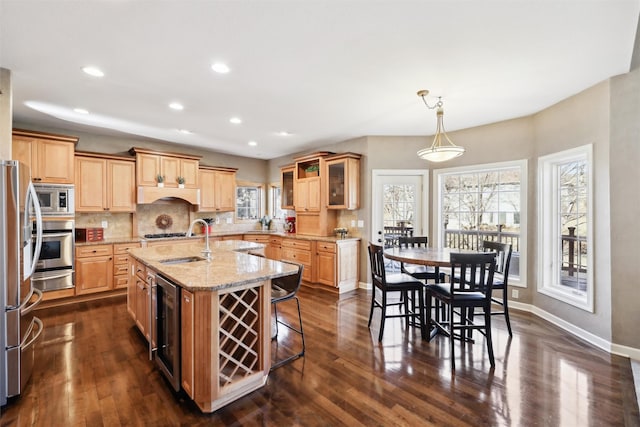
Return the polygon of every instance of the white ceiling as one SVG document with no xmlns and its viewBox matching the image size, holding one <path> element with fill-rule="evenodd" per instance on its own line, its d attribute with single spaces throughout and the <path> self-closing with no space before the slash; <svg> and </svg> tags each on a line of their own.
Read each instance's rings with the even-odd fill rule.
<svg viewBox="0 0 640 427">
<path fill-rule="evenodd" d="M 423 88 L 444 99 L 446 129 L 450 131 L 532 114 L 607 78 L 629 71 L 640 7 L 640 0 L 415 0 L 290 0 L 180 1 L 120 0 L 0 0 L 0 66 L 12 70 L 14 120 L 49 127 L 110 134 L 115 131 L 244 156 L 268 159 L 363 135 L 431 135 L 435 130 L 435 112 L 426 109 L 416 92 Z M 87 65 L 99 66 L 106 74 L 100 79 L 89 77 L 80 70 Z M 232 72 L 221 76 L 209 68 L 217 60 L 228 64 Z M 167 107 L 174 100 L 186 107 L 179 113 Z M 235 126 L 228 121 L 231 116 L 242 117 L 243 123 Z M 91 111 L 87 116 L 72 112 L 77 106 Z M 188 129 L 194 133 L 183 135 L 176 129 Z M 248 147 L 249 140 L 257 141 L 257 147 Z M 285 129 L 291 136 L 276 135 Z"/>
</svg>

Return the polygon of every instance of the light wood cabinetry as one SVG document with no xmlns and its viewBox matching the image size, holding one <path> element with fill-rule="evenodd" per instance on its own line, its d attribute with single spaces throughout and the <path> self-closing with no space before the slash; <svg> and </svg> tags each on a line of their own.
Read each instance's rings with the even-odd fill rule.
<svg viewBox="0 0 640 427">
<path fill-rule="evenodd" d="M 76 186 L 75 209 L 79 212 L 135 212 L 136 208 L 135 197 L 135 160 L 92 153 L 81 153 L 75 156 L 75 178 Z"/>
<path fill-rule="evenodd" d="M 312 282 L 313 276 L 312 264 L 313 254 L 315 245 L 315 241 L 293 239 L 289 238 L 283 238 L 281 244 L 281 250 L 282 260 L 294 262 L 303 265 L 304 267 L 302 279 L 307 282 Z"/>
<path fill-rule="evenodd" d="M 298 181 L 294 195 L 294 203 L 296 211 L 302 213 L 319 213 L 321 210 L 321 182 L 319 177 L 315 177 L 313 178 L 305 178 Z"/>
<path fill-rule="evenodd" d="M 150 333 L 151 329 L 149 323 L 149 315 L 151 291 L 149 280 L 150 275 L 153 281 L 155 277 L 154 272 L 145 268 L 144 264 L 130 257 L 130 266 L 129 270 L 130 278 L 127 290 L 127 309 L 132 318 L 135 322 L 136 326 L 148 341 L 150 338 Z"/>
<path fill-rule="evenodd" d="M 182 349 L 181 366 L 181 375 L 182 387 L 189 397 L 194 398 L 194 320 L 194 294 L 184 289 L 181 289 L 181 345 Z"/>
<path fill-rule="evenodd" d="M 12 158 L 29 166 L 31 173 L 32 181 L 36 183 L 74 184 L 74 149 L 78 138 L 16 129 L 13 133 L 12 144 Z"/>
<path fill-rule="evenodd" d="M 282 237 L 278 236 L 269 236 L 269 241 L 268 245 L 265 250 L 265 256 L 270 259 L 275 260 L 280 260 L 282 257 Z"/>
<path fill-rule="evenodd" d="M 316 247 L 317 248 L 315 261 L 316 271 L 316 282 L 331 286 L 337 286 L 336 273 L 336 245 L 333 243 L 321 242 L 317 242 Z"/>
<path fill-rule="evenodd" d="M 76 247 L 76 259 L 75 263 L 76 269 L 76 280 L 75 289 L 76 295 L 80 295 L 108 291 L 113 289 L 113 250 L 112 245 L 91 245 L 89 246 Z"/>
<path fill-rule="evenodd" d="M 327 181 L 326 191 L 327 209 L 341 209 L 354 210 L 359 208 L 359 185 L 360 163 L 360 155 L 353 153 L 342 154 L 331 156 L 325 160 L 325 164 Z"/>
<path fill-rule="evenodd" d="M 175 153 L 160 152 L 137 147 L 129 149 L 129 153 L 136 156 L 136 182 L 138 186 L 149 187 L 156 187 L 158 174 L 164 176 L 164 186 L 168 188 L 179 188 L 178 177 L 182 177 L 185 179 L 184 188 L 189 188 L 194 189 L 198 188 L 198 173 L 200 156 L 194 156 Z"/>
<path fill-rule="evenodd" d="M 122 243 L 122 244 L 113 244 L 114 264 L 114 268 L 113 273 L 114 277 L 113 282 L 113 288 L 115 289 L 128 288 L 129 280 L 130 279 L 129 266 L 130 258 L 128 254 L 129 249 L 142 247 L 140 243 Z"/>
<path fill-rule="evenodd" d="M 199 175 L 201 191 L 201 202 L 199 206 L 199 211 L 204 212 L 231 212 L 235 211 L 236 173 L 237 169 L 231 168 L 223 168 L 206 166 L 199 169 Z"/>
<path fill-rule="evenodd" d="M 281 168 L 281 208 L 285 209 L 294 210 L 294 165 L 290 165 Z"/>
<path fill-rule="evenodd" d="M 316 272 L 315 281 L 319 283 L 337 288 L 342 292 L 352 290 L 358 287 L 359 244 L 359 240 L 339 240 L 334 243 L 319 241 L 316 244 L 316 250 L 314 271 Z"/>
</svg>

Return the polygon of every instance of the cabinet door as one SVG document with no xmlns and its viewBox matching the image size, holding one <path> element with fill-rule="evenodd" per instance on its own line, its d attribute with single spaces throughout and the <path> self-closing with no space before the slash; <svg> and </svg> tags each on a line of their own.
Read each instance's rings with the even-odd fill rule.
<svg viewBox="0 0 640 427">
<path fill-rule="evenodd" d="M 160 155 L 146 154 L 141 153 L 136 155 L 137 181 L 137 185 L 144 186 L 157 186 L 157 177 L 160 173 Z"/>
<path fill-rule="evenodd" d="M 161 156 L 161 173 L 165 179 L 164 183 L 165 187 L 178 187 L 177 177 L 180 176 L 180 158 Z"/>
<path fill-rule="evenodd" d="M 112 212 L 135 212 L 136 208 L 135 163 L 127 161 L 109 160 L 107 165 L 108 169 L 107 189 L 108 195 L 108 209 Z"/>
<path fill-rule="evenodd" d="M 198 209 L 199 211 L 210 212 L 215 211 L 215 172 L 211 170 L 201 169 L 199 172 L 199 183 L 201 191 L 201 202 Z"/>
<path fill-rule="evenodd" d="M 34 151 L 36 147 L 33 138 L 29 138 L 21 136 L 13 136 L 12 143 L 12 159 L 23 163 L 29 167 L 31 171 L 31 177 L 34 182 L 38 182 L 37 177 L 33 174 L 37 171 L 32 170 L 34 166 L 33 161 L 36 155 Z"/>
<path fill-rule="evenodd" d="M 336 271 L 335 267 L 336 263 L 336 258 L 334 253 L 326 252 L 321 252 L 319 251 L 316 256 L 316 262 L 317 282 L 320 283 L 331 286 L 336 286 Z"/>
<path fill-rule="evenodd" d="M 199 162 L 198 160 L 186 159 L 180 159 L 180 172 L 181 176 L 185 179 L 185 188 L 198 188 Z"/>
<path fill-rule="evenodd" d="M 193 384 L 194 386 L 194 365 L 193 361 L 194 353 L 193 347 L 194 343 L 194 302 L 192 293 L 183 289 L 181 291 L 182 296 L 181 301 L 181 355 L 181 368 L 182 388 L 192 399 L 194 395 Z"/>
<path fill-rule="evenodd" d="M 287 168 L 281 168 L 281 208 L 294 210 L 294 167 L 289 167 Z"/>
<path fill-rule="evenodd" d="M 320 195 L 321 183 L 320 178 L 308 178 L 301 180 L 296 181 L 296 187 L 294 191 L 295 207 L 295 211 L 306 212 L 319 212 L 321 207 L 320 202 Z"/>
<path fill-rule="evenodd" d="M 75 160 L 76 163 L 75 168 L 76 191 L 75 198 L 75 210 L 79 212 L 102 212 L 107 209 L 106 184 L 106 177 L 107 173 L 106 166 L 106 160 L 97 158 L 77 156 Z"/>
<path fill-rule="evenodd" d="M 148 286 L 144 280 L 136 276 L 136 325 L 146 338 L 148 333 L 149 313 L 148 290 Z"/>
<path fill-rule="evenodd" d="M 113 289 L 113 255 L 82 258 L 76 258 L 76 295 L 88 294 L 93 293 L 107 291 Z"/>
<path fill-rule="evenodd" d="M 216 172 L 215 183 L 215 189 L 216 211 L 235 211 L 235 192 L 236 188 L 235 181 L 235 173 L 231 172 Z"/>
<path fill-rule="evenodd" d="M 326 186 L 328 206 L 329 209 L 346 209 L 353 210 L 359 208 L 359 159 L 349 158 L 331 160 L 326 162 L 326 166 L 327 186 Z"/>
<path fill-rule="evenodd" d="M 74 144 L 69 142 L 40 140 L 37 145 L 37 164 L 36 169 L 41 182 L 65 184 L 72 184 L 74 181 Z"/>
<path fill-rule="evenodd" d="M 130 257 L 129 261 L 128 272 L 127 301 L 127 310 L 134 321 L 136 321 L 136 312 L 137 308 L 136 303 L 136 261 Z"/>
</svg>

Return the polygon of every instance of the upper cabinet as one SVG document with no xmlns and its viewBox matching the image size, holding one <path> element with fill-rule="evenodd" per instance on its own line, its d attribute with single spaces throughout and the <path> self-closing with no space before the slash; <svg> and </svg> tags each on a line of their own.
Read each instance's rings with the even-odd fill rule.
<svg viewBox="0 0 640 427">
<path fill-rule="evenodd" d="M 31 131 L 26 131 L 15 129 L 13 133 L 12 144 L 12 158 L 30 166 L 32 180 L 36 183 L 74 184 L 74 149 L 78 139 L 73 137 L 49 134 Z"/>
<path fill-rule="evenodd" d="M 326 179 L 327 205 L 328 209 L 343 209 L 354 210 L 359 208 L 359 191 L 360 155 L 353 153 L 343 153 L 325 159 Z"/>
<path fill-rule="evenodd" d="M 237 169 L 233 168 L 202 166 L 199 170 L 199 176 L 201 191 L 201 202 L 198 210 L 202 212 L 231 212 L 235 211 L 236 173 Z"/>
<path fill-rule="evenodd" d="M 281 168 L 281 208 L 293 210 L 294 208 L 294 165 L 290 165 Z"/>
<path fill-rule="evenodd" d="M 136 181 L 138 186 L 149 187 L 155 187 L 158 183 L 157 177 L 161 175 L 164 179 L 163 186 L 169 188 L 182 188 L 178 178 L 182 178 L 184 182 L 182 185 L 186 188 L 197 189 L 198 187 L 199 172 L 198 174 L 200 156 L 194 156 L 171 153 L 160 152 L 136 147 L 132 147 L 129 152 L 136 155 Z"/>
<path fill-rule="evenodd" d="M 75 159 L 76 192 L 75 203 L 75 209 L 79 212 L 135 212 L 136 208 L 135 197 L 135 160 L 131 159 L 92 153 L 86 153 L 78 152 Z"/>
</svg>

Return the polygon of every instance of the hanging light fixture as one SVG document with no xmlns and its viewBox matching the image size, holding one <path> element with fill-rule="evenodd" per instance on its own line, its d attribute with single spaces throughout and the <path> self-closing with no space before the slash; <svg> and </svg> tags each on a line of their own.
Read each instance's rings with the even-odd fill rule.
<svg viewBox="0 0 640 427">
<path fill-rule="evenodd" d="M 456 145 L 450 140 L 445 131 L 443 123 L 443 104 L 440 96 L 435 106 L 430 106 L 424 98 L 429 94 L 429 90 L 420 90 L 416 94 L 421 97 L 428 109 L 433 109 L 437 108 L 437 127 L 433 142 L 429 148 L 424 148 L 416 153 L 422 159 L 433 162 L 441 162 L 450 160 L 461 155 L 465 152 L 464 148 Z"/>
</svg>

